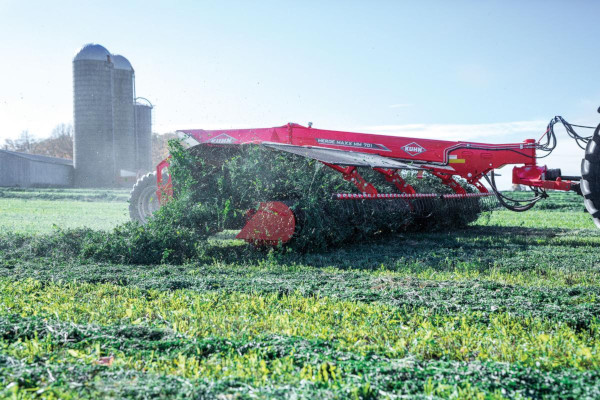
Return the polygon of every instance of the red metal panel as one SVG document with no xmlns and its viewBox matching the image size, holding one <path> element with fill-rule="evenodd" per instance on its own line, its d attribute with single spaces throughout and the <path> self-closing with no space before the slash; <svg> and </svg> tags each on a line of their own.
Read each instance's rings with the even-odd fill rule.
<svg viewBox="0 0 600 400">
<path fill-rule="evenodd" d="M 268 143 L 290 144 L 297 146 L 310 146 L 378 155 L 407 162 L 412 162 L 426 169 L 446 174 L 460 176 L 473 182 L 489 171 L 510 164 L 535 164 L 535 140 L 529 139 L 522 143 L 500 144 L 489 144 L 474 142 L 463 142 L 413 138 L 317 129 L 305 127 L 295 124 L 290 124 L 279 127 L 254 129 L 210 130 L 182 130 L 200 143 L 215 145 L 253 144 Z"/>
</svg>

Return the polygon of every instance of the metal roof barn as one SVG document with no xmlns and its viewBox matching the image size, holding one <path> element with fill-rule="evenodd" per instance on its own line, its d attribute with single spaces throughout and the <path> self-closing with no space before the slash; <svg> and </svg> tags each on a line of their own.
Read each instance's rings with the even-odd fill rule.
<svg viewBox="0 0 600 400">
<path fill-rule="evenodd" d="M 0 150 L 0 186 L 5 187 L 69 187 L 73 185 L 73 164 L 71 160 L 45 156 L 16 152 L 5 150 Z"/>
</svg>

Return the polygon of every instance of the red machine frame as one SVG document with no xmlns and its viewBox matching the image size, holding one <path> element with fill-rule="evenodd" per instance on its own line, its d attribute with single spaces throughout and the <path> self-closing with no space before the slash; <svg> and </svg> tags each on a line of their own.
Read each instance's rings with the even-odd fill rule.
<svg viewBox="0 0 600 400">
<path fill-rule="evenodd" d="M 280 127 L 252 129 L 211 130 L 179 130 L 189 145 L 229 146 L 233 145 L 258 144 L 278 150 L 300 154 L 305 151 L 306 156 L 316 159 L 339 173 L 357 187 L 361 198 L 385 198 L 390 194 L 382 194 L 359 174 L 357 166 L 368 166 L 383 175 L 387 181 L 394 184 L 400 194 L 410 196 L 420 196 L 399 174 L 399 169 L 415 169 L 428 172 L 439 178 L 456 193 L 455 197 L 470 196 L 454 177 L 459 177 L 476 187 L 482 195 L 492 195 L 481 181 L 484 176 L 494 170 L 510 164 L 518 164 L 513 169 L 512 183 L 538 188 L 567 191 L 572 189 L 573 181 L 559 179 L 546 179 L 547 167 L 536 165 L 536 149 L 538 145 L 534 139 L 528 139 L 521 143 L 500 144 L 424 139 L 317 129 L 290 123 Z M 167 158 L 157 166 L 158 201 L 165 202 L 173 193 L 170 177 L 163 182 L 163 170 L 169 163 Z M 276 213 L 281 207 L 277 202 L 261 203 L 257 211 Z M 272 218 L 270 231 L 281 230 L 280 221 Z M 290 229 L 293 235 L 293 227 L 289 227 L 286 232 L 278 232 L 278 238 L 290 236 Z M 274 242 L 274 237 L 264 236 L 253 241 Z M 340 199 L 356 197 L 342 195 Z M 265 216 L 260 223 L 265 224 Z"/>
<path fill-rule="evenodd" d="M 485 193 L 487 189 L 480 182 L 483 176 L 493 170 L 511 164 L 524 164 L 513 169 L 513 183 L 546 189 L 571 190 L 571 181 L 553 180 L 545 180 L 547 168 L 536 164 L 536 140 L 528 139 L 521 143 L 501 144 L 489 144 L 472 142 L 423 139 L 316 129 L 291 123 L 280 127 L 253 129 L 214 130 L 185 130 L 179 131 L 195 144 L 205 144 L 217 146 L 251 144 L 279 144 L 310 148 L 321 148 L 376 155 L 404 162 L 421 169 L 426 170 L 441 179 L 457 193 L 462 194 L 464 190 L 452 177 L 459 176 Z M 361 192 L 376 194 L 376 189 L 359 175 L 355 166 L 341 166 L 325 162 L 323 163 L 343 174 L 344 178 L 355 183 Z M 414 189 L 404 182 L 395 169 L 372 168 L 384 175 L 387 180 L 394 183 L 401 193 L 415 193 Z M 166 160 L 157 165 L 158 186 L 162 186 L 161 170 L 169 164 Z"/>
</svg>

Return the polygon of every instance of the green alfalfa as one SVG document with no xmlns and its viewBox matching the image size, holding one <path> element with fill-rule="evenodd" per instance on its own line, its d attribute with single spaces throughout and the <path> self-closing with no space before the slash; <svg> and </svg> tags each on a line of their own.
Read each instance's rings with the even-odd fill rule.
<svg viewBox="0 0 600 400">
<path fill-rule="evenodd" d="M 175 195 L 155 213 L 144 226 L 130 221 L 107 233 L 85 229 L 60 231 L 37 246 L 35 251 L 49 255 L 54 252 L 54 242 L 71 243 L 68 250 L 72 256 L 105 262 L 136 264 L 182 263 L 196 259 L 201 255 L 209 237 L 226 229 L 239 229 L 245 224 L 247 211 L 257 207 L 261 201 L 282 201 L 292 209 L 297 219 L 297 231 L 287 247 L 305 251 L 317 251 L 346 242 L 355 242 L 394 232 L 413 229 L 437 229 L 445 224 L 456 225 L 462 223 L 463 215 L 455 210 L 440 207 L 415 214 L 406 202 L 390 200 L 339 201 L 332 198 L 333 193 L 356 193 L 356 188 L 339 174 L 318 161 L 271 150 L 255 145 L 223 147 L 198 146 L 189 151 L 176 141 L 170 143 L 172 159 L 169 169 L 174 186 Z M 383 191 L 395 191 L 379 174 L 365 168 L 360 172 Z M 449 190 L 431 178 L 421 180 L 412 179 L 421 192 L 437 189 L 442 193 Z"/>
<path fill-rule="evenodd" d="M 315 160 L 254 145 L 213 147 L 201 145 L 187 151 L 177 142 L 171 142 L 172 161 L 170 169 L 176 188 L 175 202 L 188 203 L 188 209 L 199 206 L 204 209 L 203 218 L 197 219 L 184 216 L 185 221 L 172 221 L 194 229 L 196 224 L 206 227 L 205 232 L 243 226 L 245 213 L 265 201 L 283 201 L 295 212 L 298 228 L 290 246 L 304 250 L 315 250 L 350 241 L 355 241 L 391 232 L 414 229 L 434 229 L 450 226 L 456 227 L 472 221 L 477 214 L 478 209 L 466 214 L 462 208 L 440 200 L 424 201 L 410 203 L 402 200 L 374 200 L 345 201 L 333 200 L 332 193 L 352 193 L 357 191 L 353 184 L 343 179 L 341 174 Z M 408 176 L 408 180 L 422 193 L 451 193 L 451 189 L 441 184 L 439 179 L 431 176 L 424 179 Z M 381 175 L 369 169 L 360 168 L 360 172 L 384 192 L 398 192 Z"/>
</svg>

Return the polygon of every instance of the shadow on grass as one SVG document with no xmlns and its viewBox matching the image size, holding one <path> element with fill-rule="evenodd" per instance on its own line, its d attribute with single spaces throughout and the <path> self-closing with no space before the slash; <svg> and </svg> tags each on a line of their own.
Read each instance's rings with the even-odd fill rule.
<svg viewBox="0 0 600 400">
<path fill-rule="evenodd" d="M 555 228 L 493 227 L 473 226 L 466 229 L 436 232 L 410 232 L 384 235 L 359 243 L 348 243 L 337 248 L 319 252 L 308 252 L 302 253 L 284 249 L 275 250 L 257 249 L 240 241 L 224 240 L 214 240 L 210 246 L 205 247 L 200 262 L 207 263 L 216 261 L 231 264 L 241 263 L 249 265 L 254 265 L 270 261 L 283 265 L 303 265 L 315 267 L 333 267 L 341 269 L 399 269 L 408 266 L 419 268 L 451 269 L 463 264 L 470 264 L 483 271 L 493 266 L 514 264 L 516 260 L 524 267 L 528 264 L 538 264 L 575 256 L 575 253 L 586 253 L 592 256 L 591 248 L 600 245 L 600 234 L 592 231 L 577 231 Z M 572 250 L 565 251 L 564 247 L 568 247 Z"/>
<path fill-rule="evenodd" d="M 425 270 L 448 271 L 459 269 L 484 272 L 491 268 L 502 269 L 509 271 L 554 268 L 584 269 L 600 263 L 600 254 L 595 250 L 600 244 L 600 233 L 588 230 L 577 231 L 557 228 L 501 227 L 473 226 L 463 229 L 433 232 L 410 232 L 382 235 L 369 240 L 347 244 L 325 251 L 301 253 L 290 249 L 257 249 L 238 240 L 231 240 L 236 236 L 233 231 L 220 233 L 206 242 L 197 243 L 201 253 L 184 262 L 188 266 L 226 265 L 264 269 L 284 269 L 299 266 L 318 268 L 331 267 L 344 270 L 376 270 L 380 269 L 417 272 Z M 0 264 L 9 267 L 27 261 L 35 263 L 62 262 L 72 264 L 112 263 L 109 259 L 84 256 L 81 246 L 82 235 L 58 233 L 39 237 L 7 234 L 0 237 Z M 112 265 L 123 264 L 113 260 Z"/>
</svg>

